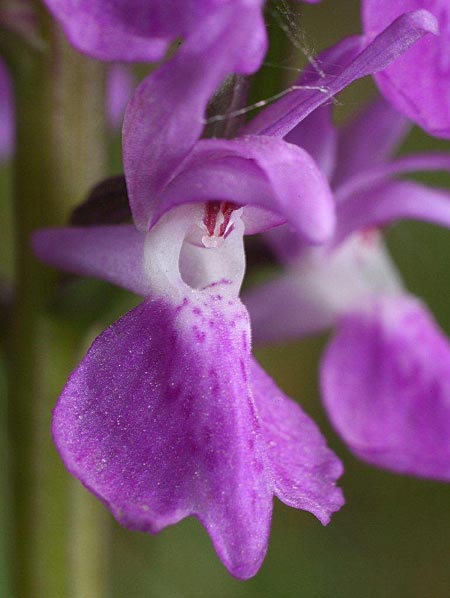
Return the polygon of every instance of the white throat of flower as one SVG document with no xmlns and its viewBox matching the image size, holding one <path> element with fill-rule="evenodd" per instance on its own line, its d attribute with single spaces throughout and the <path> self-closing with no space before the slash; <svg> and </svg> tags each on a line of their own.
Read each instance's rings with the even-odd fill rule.
<svg viewBox="0 0 450 598">
<path fill-rule="evenodd" d="M 221 286 L 224 293 L 234 296 L 238 296 L 245 270 L 245 257 L 243 241 L 244 225 L 241 219 L 242 209 L 228 208 L 226 204 L 220 203 L 216 219 L 205 220 L 205 212 L 208 208 L 203 204 L 186 205 L 176 208 L 165 214 L 147 235 L 144 258 L 146 272 L 152 292 L 161 295 L 168 295 L 175 301 L 187 293 L 211 292 L 214 287 Z"/>
</svg>

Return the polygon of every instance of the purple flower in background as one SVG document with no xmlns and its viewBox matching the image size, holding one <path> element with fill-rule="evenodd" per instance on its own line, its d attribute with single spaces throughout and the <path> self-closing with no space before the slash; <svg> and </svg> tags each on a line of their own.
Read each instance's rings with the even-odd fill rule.
<svg viewBox="0 0 450 598">
<path fill-rule="evenodd" d="M 136 85 L 136 81 L 133 72 L 129 66 L 118 63 L 110 66 L 108 70 L 106 93 L 106 108 L 107 120 L 113 131 L 120 132 L 122 125 L 126 107 L 128 102 L 131 98 Z"/>
<path fill-rule="evenodd" d="M 181 38 L 199 51 L 208 46 L 214 37 L 218 43 L 223 43 L 222 52 L 234 57 L 232 63 L 236 61 L 237 72 L 251 72 L 257 69 L 261 62 L 267 45 L 263 16 L 264 0 L 152 0 L 44 0 L 49 9 L 61 23 L 71 43 L 80 51 L 99 59 L 109 61 L 159 61 L 163 59 L 172 43 Z M 220 38 L 227 30 L 230 37 L 230 43 Z M 204 54 L 204 66 L 214 67 Z M 310 3 L 317 3 L 321 0 L 303 0 Z M 230 48 L 232 38 L 237 47 Z"/>
<path fill-rule="evenodd" d="M 0 163 L 8 158 L 12 155 L 14 148 L 15 127 L 14 124 L 14 107 L 12 82 L 6 65 L 0 57 Z"/>
<path fill-rule="evenodd" d="M 67 468 L 106 504 L 118 520 L 131 529 L 155 532 L 190 515 L 196 516 L 209 532 L 220 558 L 234 575 L 246 579 L 257 572 L 267 548 L 273 494 L 288 505 L 313 512 L 324 523 L 344 502 L 334 483 L 341 473 L 340 463 L 326 445 L 312 421 L 276 387 L 252 358 L 249 320 L 238 294 L 244 271 L 243 235 L 288 222 L 306 244 L 324 242 L 333 233 L 334 209 L 328 184 L 307 151 L 271 135 L 245 134 L 234 139 L 197 139 L 201 131 L 204 80 L 195 69 L 181 70 L 171 80 L 162 68 L 142 83 L 128 107 L 124 131 L 125 174 L 135 226 L 125 225 L 54 229 L 37 232 L 34 241 L 36 253 L 47 263 L 78 273 L 102 277 L 146 297 L 145 301 L 100 335 L 69 379 L 54 411 L 53 436 Z M 325 78 L 328 91 L 313 89 L 298 91 L 286 110 L 274 107 L 258 117 L 256 127 L 291 127 L 352 80 L 381 68 L 428 30 L 431 23 L 426 13 L 403 18 L 368 46 L 366 38 L 353 38 L 331 51 L 334 72 Z"/>
<path fill-rule="evenodd" d="M 271 231 L 270 242 L 287 268 L 281 275 L 255 289 L 244 299 L 252 319 L 256 342 L 278 341 L 309 335 L 334 326 L 335 333 L 325 352 L 320 369 L 322 395 L 326 409 L 336 429 L 355 455 L 375 465 L 395 471 L 442 480 L 450 481 L 450 345 L 421 301 L 407 293 L 384 247 L 378 227 L 403 218 L 420 219 L 450 227 L 450 192 L 396 179 L 399 175 L 422 170 L 450 170 L 450 154 L 409 155 L 390 162 L 389 156 L 399 144 L 408 128 L 407 122 L 384 101 L 378 101 L 356 120 L 339 132 L 331 126 L 329 107 L 321 108 L 293 130 L 287 139 L 308 149 L 332 182 L 337 211 L 337 224 L 334 238 L 322 248 L 309 248 L 293 234 L 285 230 Z M 283 305 L 283 310 L 275 311 L 273 305 Z"/>
<path fill-rule="evenodd" d="M 384 71 L 376 76 L 378 86 L 387 99 L 400 111 L 433 135 L 450 139 L 450 3 L 446 0 L 363 0 L 363 20 L 365 31 L 369 34 L 377 34 L 396 18 L 404 12 L 424 8 L 434 14 L 439 23 L 439 35 L 426 37 Z"/>
</svg>

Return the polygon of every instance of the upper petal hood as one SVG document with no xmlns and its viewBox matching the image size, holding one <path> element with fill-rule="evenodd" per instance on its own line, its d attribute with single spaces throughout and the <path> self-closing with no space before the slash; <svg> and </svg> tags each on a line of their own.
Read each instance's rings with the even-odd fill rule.
<svg viewBox="0 0 450 598">
<path fill-rule="evenodd" d="M 234 5 L 228 4 L 223 6 L 224 13 L 220 19 L 212 18 L 200 24 L 194 38 L 188 38 L 174 58 L 150 75 L 138 88 L 126 111 L 123 133 L 124 166 L 130 202 L 135 222 L 138 227 L 146 229 L 159 192 L 168 181 L 201 134 L 206 105 L 216 89 L 228 75 L 234 72 L 245 73 L 250 72 L 256 68 L 265 51 L 265 39 L 264 26 L 258 3 L 251 1 L 240 8 L 237 23 Z M 242 49 L 250 44 L 249 53 L 243 53 Z"/>
<path fill-rule="evenodd" d="M 335 336 L 326 351 L 321 366 L 321 382 L 323 398 L 329 415 L 338 432 L 356 455 L 372 464 L 402 473 L 450 481 L 450 345 L 426 309 L 419 301 L 407 296 L 395 297 L 379 296 L 363 309 L 356 309 L 342 318 Z"/>
<path fill-rule="evenodd" d="M 268 220 L 267 211 L 271 216 L 273 226 L 288 221 L 300 236 L 314 242 L 323 242 L 333 234 L 335 221 L 334 204 L 328 182 L 312 158 L 301 148 L 279 139 L 263 136 L 246 136 L 230 140 L 214 139 L 201 140 L 181 166 L 179 172 L 163 191 L 153 214 L 150 226 L 165 212 L 180 204 L 190 202 L 204 202 L 210 200 L 225 200 L 244 206 L 243 219 L 248 234 L 266 229 Z M 258 213 L 262 210 L 267 214 L 261 218 Z"/>
</svg>

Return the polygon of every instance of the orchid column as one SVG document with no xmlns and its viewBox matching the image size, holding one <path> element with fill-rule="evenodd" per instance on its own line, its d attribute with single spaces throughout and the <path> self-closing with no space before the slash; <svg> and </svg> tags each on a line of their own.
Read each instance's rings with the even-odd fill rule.
<svg viewBox="0 0 450 598">
<path fill-rule="evenodd" d="M 49 284 L 48 275 L 31 254 L 29 240 L 31 231 L 40 225 L 64 223 L 71 207 L 81 200 L 88 188 L 104 172 L 103 113 L 103 67 L 73 51 L 40 4 L 29 5 L 34 26 L 27 39 L 10 34 L 2 39 L 1 51 L 9 66 L 14 83 L 17 121 L 17 135 L 14 183 L 16 276 L 16 302 L 11 327 L 11 353 L 12 369 L 9 412 L 13 498 L 11 516 L 14 533 L 14 548 L 11 560 L 14 596 L 61 596 L 86 594 L 85 579 L 89 577 L 90 595 L 101 595 L 96 573 L 92 576 L 89 569 L 96 561 L 95 546 L 83 539 L 85 555 L 81 560 L 77 552 L 77 537 L 83 533 L 83 526 L 89 524 L 94 538 L 103 534 L 96 534 L 86 497 L 65 476 L 49 437 L 50 420 L 55 392 L 63 384 L 58 372 L 66 372 L 75 359 L 74 353 L 80 340 L 78 331 L 50 318 L 46 312 Z M 84 509 L 83 515 L 74 525 L 73 512 L 78 513 Z M 64 345 L 60 341 L 64 327 Z"/>
</svg>

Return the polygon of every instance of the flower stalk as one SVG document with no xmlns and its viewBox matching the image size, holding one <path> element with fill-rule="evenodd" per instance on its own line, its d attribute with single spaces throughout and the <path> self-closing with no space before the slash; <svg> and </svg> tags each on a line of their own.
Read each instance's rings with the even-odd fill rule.
<svg viewBox="0 0 450 598">
<path fill-rule="evenodd" d="M 30 235 L 37 226 L 63 224 L 72 207 L 81 200 L 91 184 L 104 173 L 103 108 L 103 66 L 78 54 L 71 48 L 44 10 L 37 6 L 40 44 L 32 45 L 13 37 L 3 39 L 1 50 L 9 65 L 14 83 L 17 123 L 17 139 L 14 170 L 15 285 L 16 299 L 11 325 L 11 372 L 8 412 L 12 494 L 11 514 L 13 534 L 11 565 L 14 596 L 77 596 L 72 579 L 83 579 L 82 564 L 97 562 L 97 554 L 85 555 L 83 559 L 73 557 L 73 548 L 78 546 L 74 533 L 85 533 L 82 520 L 67 526 L 73 518 L 71 511 L 82 512 L 86 496 L 78 497 L 73 505 L 73 482 L 66 474 L 50 438 L 50 417 L 54 401 L 75 358 L 81 331 L 68 329 L 67 323 L 58 321 L 46 312 L 53 274 L 40 265 L 31 252 Z M 89 524 L 93 537 L 97 536 L 96 522 L 91 519 Z M 98 551 L 91 541 L 84 550 Z"/>
</svg>

